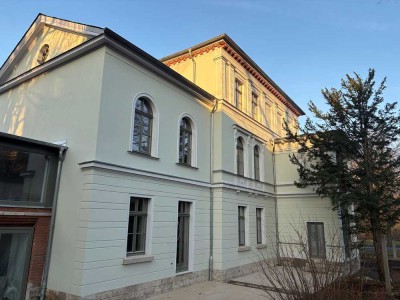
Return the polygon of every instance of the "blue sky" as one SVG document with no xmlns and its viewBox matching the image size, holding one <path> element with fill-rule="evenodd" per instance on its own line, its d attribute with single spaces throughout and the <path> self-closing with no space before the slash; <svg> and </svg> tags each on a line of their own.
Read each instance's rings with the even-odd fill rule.
<svg viewBox="0 0 400 300">
<path fill-rule="evenodd" d="M 79 1 L 75 0 L 63 1 L 52 0 L 30 1 L 0 1 L 2 13 L 0 20 L 2 31 L 0 42 L 0 64 L 2 64 L 35 18 L 39 12 L 52 16 L 111 29 L 155 57 L 159 58 L 191 46 L 225 32 L 296 102 L 308 113 L 307 104 L 310 99 L 322 106 L 321 87 L 339 87 L 341 78 L 347 73 L 357 72 L 365 76 L 369 68 L 376 68 L 376 81 L 380 82 L 385 75 L 388 79 L 385 97 L 388 102 L 398 101 L 400 92 L 400 0 L 279 0 L 273 1 L 237 0 L 157 1 L 129 1 L 117 0 Z"/>
</svg>

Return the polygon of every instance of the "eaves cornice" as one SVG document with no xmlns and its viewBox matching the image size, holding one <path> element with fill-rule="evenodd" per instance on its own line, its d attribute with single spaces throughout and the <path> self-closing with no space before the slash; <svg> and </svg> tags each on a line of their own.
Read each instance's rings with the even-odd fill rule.
<svg viewBox="0 0 400 300">
<path fill-rule="evenodd" d="M 265 73 L 251 59 L 246 53 L 237 46 L 229 36 L 225 34 L 219 36 L 214 39 L 207 41 L 192 48 L 182 51 L 163 58 L 160 60 L 168 66 L 174 65 L 192 58 L 209 52 L 219 48 L 222 48 L 251 74 L 278 99 L 297 116 L 304 115 L 304 112 L 295 104 L 293 100 L 282 91 Z"/>
<path fill-rule="evenodd" d="M 80 57 L 103 46 L 109 47 L 115 50 L 119 53 L 144 66 L 153 72 L 161 76 L 170 82 L 178 86 L 201 101 L 205 102 L 208 106 L 212 106 L 215 98 L 204 90 L 185 78 L 180 74 L 168 67 L 158 60 L 139 48 L 129 42 L 106 27 L 104 33 L 87 41 L 76 47 L 60 55 L 55 57 L 36 67 L 0 85 L 0 94 L 1 94 L 43 73 L 47 72 L 64 64 Z"/>
</svg>

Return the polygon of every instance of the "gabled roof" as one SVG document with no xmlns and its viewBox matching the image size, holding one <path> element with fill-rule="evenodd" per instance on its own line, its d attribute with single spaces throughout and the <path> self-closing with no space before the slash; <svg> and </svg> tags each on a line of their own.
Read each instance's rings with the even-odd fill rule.
<svg viewBox="0 0 400 300">
<path fill-rule="evenodd" d="M 18 44 L 0 69 L 0 94 L 26 81 L 52 69 L 57 68 L 68 62 L 97 49 L 100 47 L 105 46 L 112 48 L 121 54 L 131 59 L 198 98 L 203 101 L 207 101 L 210 106 L 213 102 L 215 97 L 207 92 L 167 66 L 154 57 L 128 41 L 113 31 L 108 28 L 103 28 L 69 21 L 39 14 Z M 6 79 L 14 63 L 18 62 L 19 57 L 24 54 L 24 50 L 28 48 L 34 37 L 46 25 L 75 33 L 77 32 L 91 37 L 91 38 L 75 47 L 51 59 L 12 78 Z"/>
<path fill-rule="evenodd" d="M 226 34 L 225 33 L 206 41 L 170 55 L 162 58 L 160 60 L 169 66 L 183 60 L 187 59 L 191 56 L 196 56 L 209 51 L 215 48 L 223 48 L 236 60 L 244 67 L 274 95 L 298 116 L 306 114 L 266 73 Z"/>
<path fill-rule="evenodd" d="M 34 39 L 38 34 L 46 25 L 50 27 L 84 35 L 90 37 L 94 37 L 99 35 L 103 33 L 104 29 L 98 27 L 75 22 L 73 22 L 62 19 L 52 17 L 39 13 L 38 15 L 11 53 L 6 60 L 0 69 L 0 83 L 4 82 L 7 77 L 11 71 L 14 65 L 29 48 Z"/>
</svg>

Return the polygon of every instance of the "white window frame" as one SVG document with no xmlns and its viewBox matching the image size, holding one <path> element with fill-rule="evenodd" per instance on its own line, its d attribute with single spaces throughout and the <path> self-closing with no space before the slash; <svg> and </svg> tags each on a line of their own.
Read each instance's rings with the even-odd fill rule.
<svg viewBox="0 0 400 300">
<path fill-rule="evenodd" d="M 198 136 L 198 130 L 196 124 L 195 118 L 191 115 L 187 113 L 182 113 L 184 114 L 181 114 L 178 120 L 177 127 L 177 142 L 176 161 L 179 165 L 179 159 L 180 127 L 180 123 L 183 118 L 187 118 L 191 126 L 192 137 L 191 154 L 191 159 L 190 166 L 195 167 L 199 166 L 198 165 L 197 158 L 197 154 L 198 142 L 197 144 Z"/>
<path fill-rule="evenodd" d="M 242 80 L 237 77 L 235 77 L 234 92 L 234 105 L 238 110 L 243 111 L 245 110 L 244 91 L 244 85 Z M 241 96 L 241 102 L 240 109 L 238 106 L 236 94 L 237 94 L 237 83 L 239 84 L 241 88 L 240 92 Z"/>
<path fill-rule="evenodd" d="M 251 112 L 251 116 L 254 120 L 259 121 L 260 119 L 260 95 L 259 91 L 258 91 L 253 88 L 251 94 Z M 253 103 L 255 103 L 255 108 L 253 105 Z M 254 100 L 254 97 L 256 101 L 252 101 Z M 256 108 L 256 111 L 253 109 Z"/>
<path fill-rule="evenodd" d="M 265 228 L 266 230 L 265 219 L 265 207 L 258 207 L 257 205 L 256 210 L 256 215 L 255 213 L 256 221 L 256 243 L 258 246 L 263 245 L 267 244 L 266 243 Z M 258 233 L 257 224 L 257 209 L 260 209 L 261 211 L 261 242 L 259 245 L 257 238 L 257 231 Z"/>
<path fill-rule="evenodd" d="M 259 150 L 259 166 L 260 176 L 259 181 L 264 182 L 265 180 L 265 168 L 264 163 L 265 149 L 264 143 L 254 138 L 252 138 L 252 144 L 251 142 L 252 150 L 251 156 L 252 160 L 252 174 L 251 178 L 255 179 L 255 167 L 254 154 L 254 150 L 255 146 L 258 146 Z"/>
<path fill-rule="evenodd" d="M 152 251 L 153 222 L 154 208 L 154 201 L 153 196 L 146 195 L 140 194 L 129 194 L 126 212 L 127 212 L 126 221 L 125 241 L 124 246 L 125 257 L 123 261 L 124 265 L 132 264 L 136 263 L 149 262 L 154 260 L 154 256 L 151 255 Z M 147 212 L 146 229 L 145 250 L 144 254 L 129 254 L 127 251 L 128 236 L 128 232 L 130 209 L 130 199 L 133 198 L 147 198 Z"/>
<path fill-rule="evenodd" d="M 244 171 L 244 177 L 249 177 L 249 145 L 250 137 L 240 131 L 236 128 L 235 127 L 234 136 L 234 149 L 233 153 L 234 169 L 234 174 L 238 175 L 237 162 L 237 151 L 236 149 L 238 137 L 243 139 L 243 151 Z"/>
<path fill-rule="evenodd" d="M 284 113 L 282 109 L 278 107 L 277 106 L 276 115 L 276 131 L 275 131 L 281 138 L 283 135 L 283 117 L 284 119 L 283 113 Z"/>
<path fill-rule="evenodd" d="M 307 233 L 307 245 L 309 253 L 311 258 L 320 259 L 325 259 L 326 257 L 327 252 L 326 245 L 325 223 L 320 221 L 310 221 L 306 223 Z M 317 250 L 318 252 L 317 254 L 312 254 L 311 251 L 312 251 L 311 246 L 310 227 L 313 225 L 321 225 L 322 223 L 323 234 L 322 239 L 323 237 L 323 245 L 321 245 L 321 248 Z M 318 240 L 318 243 L 320 238 L 321 237 L 317 236 Z M 317 235 L 318 235 L 318 231 L 316 228 Z M 320 252 L 321 250 L 322 252 L 321 254 Z"/>
<path fill-rule="evenodd" d="M 194 267 L 194 258 L 195 252 L 194 254 L 195 244 L 194 238 L 195 228 L 195 202 L 194 200 L 186 199 L 177 199 L 176 204 L 176 224 L 175 229 L 177 228 L 178 224 L 178 218 L 179 202 L 181 201 L 190 203 L 190 216 L 189 237 L 189 251 L 188 266 L 188 270 L 186 271 L 180 272 L 176 272 L 176 242 L 174 247 L 175 251 L 175 255 L 174 266 L 175 274 L 184 274 L 193 272 Z M 177 236 L 175 236 L 175 241 L 177 240 Z M 177 233 L 177 230 L 174 231 Z"/>
<path fill-rule="evenodd" d="M 242 85 L 242 104 L 241 109 L 238 109 L 236 103 L 235 94 L 236 96 L 236 84 L 235 82 L 234 85 L 234 93 L 233 98 L 234 96 L 233 102 L 235 107 L 239 110 L 245 113 L 248 113 L 248 88 L 249 90 L 247 76 L 241 72 L 239 70 L 235 69 L 234 77 L 236 82 L 236 80 L 240 82 Z"/>
<path fill-rule="evenodd" d="M 134 125 L 135 115 L 135 109 L 136 101 L 140 98 L 146 98 L 152 110 L 153 117 L 152 122 L 151 142 L 150 155 L 152 157 L 158 158 L 159 131 L 159 112 L 154 99 L 151 95 L 142 92 L 137 94 L 132 102 L 131 124 L 130 126 L 129 151 L 134 152 L 132 148 L 133 140 Z"/>
<path fill-rule="evenodd" d="M 264 116 L 264 122 L 265 126 L 271 130 L 273 130 L 274 123 L 273 114 L 273 103 L 265 93 L 264 96 L 265 109 Z"/>
<path fill-rule="evenodd" d="M 238 234 L 237 236 L 238 240 L 237 244 L 239 248 L 245 248 L 249 247 L 250 243 L 249 224 L 250 223 L 249 216 L 249 206 L 245 204 L 239 203 L 238 202 L 237 209 L 237 230 Z M 244 227 L 245 237 L 245 244 L 243 245 L 239 245 L 240 240 L 239 235 L 239 207 L 244 207 L 244 218 L 245 218 L 244 223 L 245 229 Z"/>
</svg>

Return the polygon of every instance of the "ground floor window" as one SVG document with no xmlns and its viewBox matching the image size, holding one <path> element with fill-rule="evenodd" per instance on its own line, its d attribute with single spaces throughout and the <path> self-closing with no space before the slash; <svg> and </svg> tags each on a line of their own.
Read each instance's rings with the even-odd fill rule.
<svg viewBox="0 0 400 300">
<path fill-rule="evenodd" d="M 244 206 L 239 206 L 238 209 L 238 232 L 239 242 L 239 246 L 244 246 L 245 244 L 245 211 L 246 207 Z"/>
<path fill-rule="evenodd" d="M 25 299 L 25 295 L 29 265 L 32 244 L 33 228 L 14 228 L 0 227 L 0 299 L 15 300 Z"/>
<path fill-rule="evenodd" d="M 144 254 L 146 249 L 146 233 L 147 225 L 148 205 L 149 199 L 145 198 L 131 197 L 130 200 L 129 218 L 127 240 L 127 254 L 130 255 Z"/>
<path fill-rule="evenodd" d="M 324 223 L 322 222 L 308 222 L 307 225 L 308 244 L 310 253 L 310 256 L 314 258 L 326 258 L 325 244 Z"/>
<path fill-rule="evenodd" d="M 190 223 L 190 207 L 191 203 L 189 202 L 179 201 L 178 208 L 178 216 L 177 235 L 177 239 L 176 262 L 176 272 L 181 272 L 188 271 L 189 267 L 189 241 L 190 235 L 189 237 Z"/>
<path fill-rule="evenodd" d="M 263 233 L 262 226 L 262 221 L 263 209 L 261 208 L 256 208 L 256 226 L 257 240 L 257 244 L 262 244 L 263 242 L 262 231 Z"/>
</svg>

